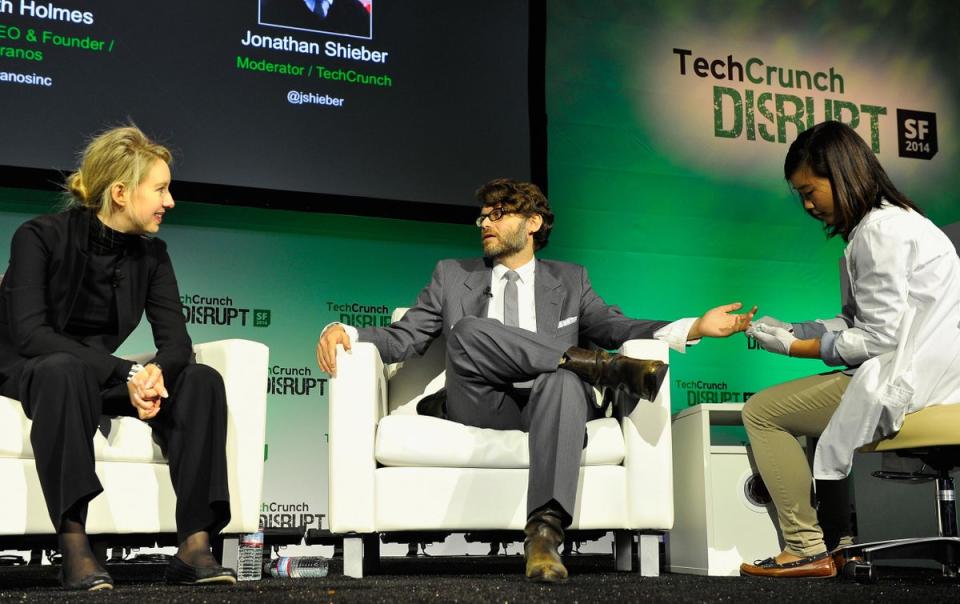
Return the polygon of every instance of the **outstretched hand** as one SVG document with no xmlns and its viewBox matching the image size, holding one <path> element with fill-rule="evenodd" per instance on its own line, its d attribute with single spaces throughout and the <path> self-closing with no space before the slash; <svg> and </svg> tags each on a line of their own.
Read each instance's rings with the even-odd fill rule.
<svg viewBox="0 0 960 604">
<path fill-rule="evenodd" d="M 754 305 L 749 312 L 741 314 L 734 314 L 734 312 L 742 308 L 742 303 L 735 302 L 710 309 L 701 317 L 696 320 L 690 330 L 688 339 L 696 339 L 702 337 L 727 337 L 735 333 L 742 332 L 748 328 L 758 307 Z"/>
</svg>

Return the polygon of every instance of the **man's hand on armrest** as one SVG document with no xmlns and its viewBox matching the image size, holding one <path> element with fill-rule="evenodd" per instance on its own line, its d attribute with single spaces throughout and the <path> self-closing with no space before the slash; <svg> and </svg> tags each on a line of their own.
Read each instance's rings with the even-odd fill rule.
<svg viewBox="0 0 960 604">
<path fill-rule="evenodd" d="M 336 357 L 337 345 L 343 345 L 344 349 L 348 351 L 351 350 L 351 339 L 342 325 L 337 323 L 328 326 L 323 332 L 318 340 L 316 351 L 317 362 L 320 369 L 333 377 L 336 377 Z"/>
</svg>

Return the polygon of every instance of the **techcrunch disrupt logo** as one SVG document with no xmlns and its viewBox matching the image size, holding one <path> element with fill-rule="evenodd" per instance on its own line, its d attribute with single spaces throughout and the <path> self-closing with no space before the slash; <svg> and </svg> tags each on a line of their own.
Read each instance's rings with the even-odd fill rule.
<svg viewBox="0 0 960 604">
<path fill-rule="evenodd" d="M 356 327 L 381 327 L 390 325 L 390 309 L 385 305 L 366 305 L 358 303 L 340 303 L 327 301 L 328 311 L 339 313 L 338 322 Z"/>
<path fill-rule="evenodd" d="M 881 148 L 879 118 L 887 113 L 887 107 L 855 103 L 847 100 L 832 98 L 817 100 L 813 97 L 748 88 L 740 89 L 729 86 L 714 85 L 713 89 L 714 137 L 734 139 L 744 137 L 749 141 L 762 140 L 768 142 L 786 143 L 788 125 L 792 125 L 798 134 L 822 121 L 837 120 L 857 128 L 862 120 L 869 120 L 870 144 L 874 153 L 879 153 Z M 709 58 L 697 56 L 690 49 L 674 48 L 679 76 L 743 83 L 748 80 L 753 85 L 845 95 L 844 77 L 831 66 L 825 71 L 812 71 L 767 64 L 762 58 L 752 57 L 742 62 L 730 54 L 723 58 Z"/>
<path fill-rule="evenodd" d="M 308 367 L 285 367 L 274 365 L 268 369 L 267 393 L 278 395 L 310 396 L 317 392 L 320 396 L 324 395 L 328 378 L 316 378 L 312 376 L 312 370 Z"/>
<path fill-rule="evenodd" d="M 309 504 L 305 502 L 295 503 L 261 502 L 260 520 L 264 528 L 297 528 L 301 527 L 312 528 L 322 528 L 322 520 L 326 514 L 311 513 Z"/>
<path fill-rule="evenodd" d="M 724 58 L 709 60 L 703 57 L 696 57 L 688 61 L 693 54 L 691 50 L 674 48 L 673 53 L 679 56 L 679 75 L 687 75 L 689 71 L 701 78 L 711 77 L 718 80 L 735 80 L 743 82 L 745 77 L 753 84 L 771 86 L 778 85 L 783 88 L 800 88 L 811 89 L 815 88 L 819 91 L 844 94 L 844 81 L 842 76 L 831 66 L 827 72 L 816 72 L 812 74 L 808 71 L 798 70 L 771 65 L 766 65 L 762 59 L 755 57 L 748 59 L 745 64 L 735 60 L 732 54 Z"/>
<path fill-rule="evenodd" d="M 185 319 L 188 324 L 199 325 L 231 326 L 235 325 L 259 327 L 269 327 L 271 320 L 271 311 L 267 309 L 253 309 L 236 307 L 232 299 L 228 296 L 208 296 L 197 294 L 182 294 L 181 299 Z"/>
<path fill-rule="evenodd" d="M 726 382 L 710 382 L 702 380 L 685 380 L 677 379 L 674 384 L 682 390 L 686 391 L 688 407 L 699 404 L 708 403 L 743 402 L 753 393 L 729 391 Z"/>
</svg>

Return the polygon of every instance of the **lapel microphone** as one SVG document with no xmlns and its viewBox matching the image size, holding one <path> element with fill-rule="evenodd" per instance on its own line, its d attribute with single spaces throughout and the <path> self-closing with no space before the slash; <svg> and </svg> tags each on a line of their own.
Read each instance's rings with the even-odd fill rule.
<svg viewBox="0 0 960 604">
<path fill-rule="evenodd" d="M 486 297 L 491 298 L 493 297 L 491 286 L 488 285 L 484 290 L 483 289 L 482 295 Z"/>
</svg>

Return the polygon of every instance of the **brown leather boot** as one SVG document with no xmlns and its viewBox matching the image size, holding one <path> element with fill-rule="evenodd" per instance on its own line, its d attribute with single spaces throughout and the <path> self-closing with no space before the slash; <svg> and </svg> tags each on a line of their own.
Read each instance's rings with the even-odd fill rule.
<svg viewBox="0 0 960 604">
<path fill-rule="evenodd" d="M 525 575 L 530 581 L 548 582 L 554 583 L 565 581 L 568 576 L 568 572 L 562 562 L 558 549 L 564 538 L 561 514 L 549 508 L 544 508 L 533 513 L 528 520 L 524 530 L 525 534 L 524 549 L 526 565 Z"/>
<path fill-rule="evenodd" d="M 616 390 L 621 388 L 636 397 L 650 401 L 655 399 L 666 376 L 668 365 L 657 360 L 636 359 L 619 354 L 612 354 L 602 350 L 589 350 L 571 346 L 565 353 L 559 366 L 571 371 L 585 381 L 595 386 L 610 388 Z"/>
</svg>

